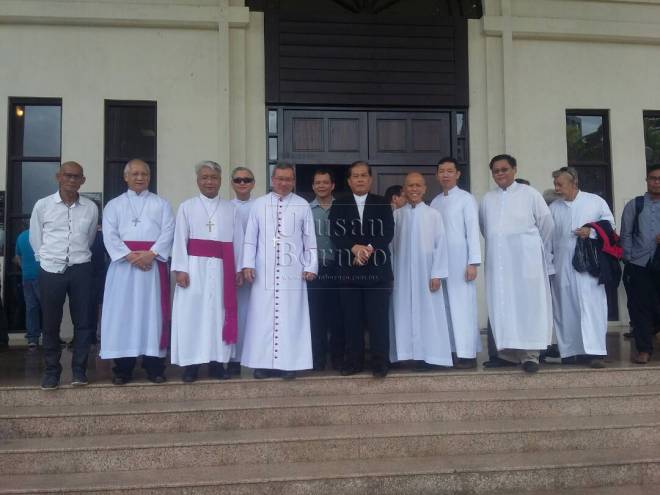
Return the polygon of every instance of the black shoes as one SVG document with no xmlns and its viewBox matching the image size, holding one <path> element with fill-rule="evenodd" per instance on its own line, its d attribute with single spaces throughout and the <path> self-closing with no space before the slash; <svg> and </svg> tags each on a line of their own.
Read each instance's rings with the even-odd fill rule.
<svg viewBox="0 0 660 495">
<path fill-rule="evenodd" d="M 198 380 L 198 373 L 199 365 L 191 365 L 189 366 L 185 366 L 182 375 L 182 381 L 185 383 L 192 383 Z"/>
<path fill-rule="evenodd" d="M 360 367 L 351 365 L 343 365 L 339 373 L 343 376 L 349 376 L 357 374 L 362 372 L 364 368 Z"/>
<path fill-rule="evenodd" d="M 153 383 L 158 384 L 165 383 L 167 380 L 165 376 L 163 375 L 155 375 L 153 376 L 148 376 L 148 380 Z"/>
<path fill-rule="evenodd" d="M 525 361 L 522 365 L 523 370 L 527 373 L 532 374 L 538 372 L 539 368 L 539 364 L 537 362 L 533 361 Z"/>
<path fill-rule="evenodd" d="M 266 369 L 255 369 L 253 373 L 253 377 L 256 379 L 264 379 L 273 377 L 272 370 Z"/>
<path fill-rule="evenodd" d="M 296 378 L 296 372 L 294 371 L 282 371 L 281 375 L 282 379 L 287 380 L 292 380 Z"/>
<path fill-rule="evenodd" d="M 491 357 L 490 360 L 483 363 L 483 367 L 486 369 L 504 368 L 513 367 L 517 367 L 519 364 L 509 361 L 508 361 L 498 357 Z"/>
<path fill-rule="evenodd" d="M 214 362 L 209 364 L 209 377 L 220 380 L 226 380 L 231 378 L 231 374 L 228 366 L 226 367 L 221 363 Z"/>
<path fill-rule="evenodd" d="M 132 379 L 128 377 L 124 377 L 115 375 L 112 379 L 112 383 L 115 385 L 120 385 L 118 386 L 124 385 L 130 382 Z"/>
<path fill-rule="evenodd" d="M 374 378 L 377 378 L 382 379 L 386 377 L 388 373 L 389 369 L 387 365 L 378 365 L 373 367 L 372 373 Z"/>
<path fill-rule="evenodd" d="M 88 380 L 86 374 L 83 372 L 79 372 L 74 374 L 72 380 L 71 385 L 75 387 L 79 387 L 88 385 Z"/>
<path fill-rule="evenodd" d="M 44 375 L 44 376 L 41 383 L 41 389 L 44 390 L 54 390 L 58 388 L 59 384 L 59 377 L 52 375 Z"/>
</svg>

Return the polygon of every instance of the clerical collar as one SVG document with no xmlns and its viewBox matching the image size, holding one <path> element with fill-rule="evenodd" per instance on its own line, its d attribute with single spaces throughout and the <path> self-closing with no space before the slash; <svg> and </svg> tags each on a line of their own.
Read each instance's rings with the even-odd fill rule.
<svg viewBox="0 0 660 495">
<path fill-rule="evenodd" d="M 142 198 L 146 197 L 149 193 L 148 189 L 146 189 L 138 193 L 136 191 L 129 189 L 127 191 L 127 195 Z"/>
<path fill-rule="evenodd" d="M 251 199 L 249 198 L 246 200 L 242 200 L 238 198 L 234 198 L 235 200 L 236 201 L 243 204 L 247 203 L 251 201 Z"/>
<path fill-rule="evenodd" d="M 459 189 L 460 188 L 456 185 L 452 187 L 452 188 L 447 191 L 446 196 L 448 196 L 456 193 Z M 444 195 L 444 192 L 443 193 Z"/>
<path fill-rule="evenodd" d="M 277 199 L 280 200 L 285 200 L 285 199 L 290 197 L 293 193 L 291 192 L 286 195 L 282 196 L 273 191 L 273 192 L 270 193 Z"/>
<path fill-rule="evenodd" d="M 498 188 L 503 192 L 507 192 L 515 190 L 520 184 L 518 182 L 514 181 L 513 183 L 506 188 L 501 188 L 499 185 Z"/>
<path fill-rule="evenodd" d="M 203 201 L 212 202 L 219 200 L 219 194 L 216 196 L 212 198 L 209 198 L 205 195 L 201 193 L 200 192 L 199 196 Z"/>
</svg>

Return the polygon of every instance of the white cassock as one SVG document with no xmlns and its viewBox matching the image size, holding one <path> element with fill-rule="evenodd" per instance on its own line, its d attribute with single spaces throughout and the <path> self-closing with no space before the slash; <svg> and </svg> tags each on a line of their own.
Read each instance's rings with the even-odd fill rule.
<svg viewBox="0 0 660 495">
<path fill-rule="evenodd" d="M 240 361 L 240 357 L 242 352 L 249 301 L 251 289 L 251 284 L 245 283 L 242 286 L 237 288 L 238 314 L 238 338 L 234 350 L 234 354 L 231 361 Z M 236 209 L 238 219 L 244 232 L 246 230 L 249 214 L 255 200 L 251 199 L 244 201 L 235 198 L 231 200 Z M 241 245 L 242 248 L 242 240 Z"/>
<path fill-rule="evenodd" d="M 431 278 L 447 279 L 448 271 L 445 233 L 441 214 L 424 203 L 420 203 L 414 208 L 409 204 L 394 211 L 395 230 L 391 245 L 394 279 L 392 295 L 392 316 L 390 320 L 391 331 L 390 356 L 391 361 L 413 360 L 422 360 L 430 364 L 452 366 L 451 346 L 445 304 L 442 291 L 431 292 L 429 286 Z"/>
<path fill-rule="evenodd" d="M 563 358 L 578 355 L 606 355 L 607 311 L 607 299 L 604 285 L 599 285 L 598 278 L 585 273 L 579 273 L 573 268 L 572 263 L 577 237 L 573 232 L 589 222 L 608 221 L 614 226 L 614 218 L 605 200 L 595 194 L 579 191 L 575 199 L 571 202 L 560 199 L 555 200 L 550 206 L 555 225 L 553 238 L 555 275 L 552 286 L 554 321 L 560 354 Z"/>
<path fill-rule="evenodd" d="M 474 359 L 481 350 L 481 340 L 478 322 L 476 281 L 466 281 L 465 272 L 468 265 L 481 265 L 478 206 L 474 196 L 456 186 L 445 195 L 441 192 L 430 205 L 441 213 L 447 241 L 449 274 L 447 279 L 443 284 L 443 292 L 448 305 L 448 319 L 452 341 L 452 350 L 460 358 Z"/>
<path fill-rule="evenodd" d="M 241 364 L 246 367 L 292 371 L 312 368 L 311 335 L 306 283 L 303 278 L 303 271 L 317 273 L 318 265 L 313 217 L 309 203 L 299 196 L 292 193 L 282 198 L 273 192 L 255 200 L 250 213 L 245 235 L 243 267 L 256 269 L 256 277 L 251 290 Z"/>
<path fill-rule="evenodd" d="M 234 244 L 229 256 L 233 257 L 234 267 L 231 273 L 231 286 L 230 290 L 234 290 L 235 275 L 239 268 L 243 231 L 234 206 L 230 201 L 216 197 L 211 199 L 201 195 L 184 201 L 177 212 L 171 270 L 189 273 L 190 284 L 187 288 L 175 287 L 172 318 L 171 363 L 183 366 L 208 363 L 214 361 L 224 363 L 228 362 L 234 350 L 234 343 L 228 343 L 223 340 L 223 327 L 225 323 L 225 308 L 224 259 L 190 254 L 188 244 L 190 240 L 215 241 Z"/>
<path fill-rule="evenodd" d="M 166 262 L 170 256 L 174 231 L 174 217 L 168 201 L 146 190 L 139 195 L 131 190 L 108 202 L 103 212 L 103 240 L 111 261 L 106 277 L 101 326 L 101 348 L 100 357 L 104 359 L 127 357 L 136 357 L 142 355 L 165 357 L 167 348 L 161 348 L 162 319 L 161 302 L 161 285 L 159 271 L 156 261 Z M 125 241 L 150 241 L 154 243 L 151 249 L 158 255 L 149 271 L 141 271 L 124 259 L 132 251 L 126 246 Z M 170 302 L 166 300 L 168 310 Z"/>
<path fill-rule="evenodd" d="M 485 239 L 486 251 L 485 263 L 487 296 L 489 317 L 498 350 L 507 349 L 536 350 L 546 349 L 550 343 L 552 334 L 552 304 L 548 277 L 555 272 L 552 263 L 552 236 L 554 225 L 551 214 L 541 194 L 530 186 L 514 183 L 505 190 L 497 188 L 488 192 L 483 198 L 480 205 L 480 228 Z"/>
</svg>

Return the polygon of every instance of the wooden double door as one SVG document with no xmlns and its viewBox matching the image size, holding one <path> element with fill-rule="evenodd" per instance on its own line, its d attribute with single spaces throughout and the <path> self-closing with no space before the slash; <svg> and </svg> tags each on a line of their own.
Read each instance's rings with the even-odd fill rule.
<svg viewBox="0 0 660 495">
<path fill-rule="evenodd" d="M 420 172 L 426 177 L 428 190 L 426 197 L 428 202 L 440 191 L 434 177 L 437 161 L 444 156 L 454 156 L 458 161 L 462 170 L 461 185 L 467 188 L 469 184 L 469 176 L 467 150 L 467 126 L 465 110 L 407 111 L 299 109 L 278 108 L 277 113 L 280 131 L 277 135 L 280 161 L 291 162 L 296 165 L 296 191 L 307 198 L 313 197 L 311 186 L 314 173 L 318 168 L 330 168 L 336 177 L 336 192 L 347 191 L 345 176 L 348 165 L 357 160 L 365 160 L 372 166 L 374 177 L 372 192 L 383 194 L 389 186 L 403 183 L 406 174 L 412 171 Z"/>
</svg>

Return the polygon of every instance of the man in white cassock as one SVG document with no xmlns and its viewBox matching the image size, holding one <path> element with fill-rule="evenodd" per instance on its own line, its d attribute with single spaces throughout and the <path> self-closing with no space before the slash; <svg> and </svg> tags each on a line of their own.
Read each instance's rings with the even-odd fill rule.
<svg viewBox="0 0 660 495">
<path fill-rule="evenodd" d="M 507 155 L 496 155 L 489 164 L 493 178 L 497 186 L 483 197 L 480 206 L 480 225 L 486 247 L 486 286 L 489 316 L 498 353 L 498 366 L 515 366 L 522 362 L 524 371 L 531 373 L 538 371 L 539 351 L 548 347 L 552 336 L 552 305 L 549 278 L 554 272 L 552 261 L 552 236 L 554 225 L 551 214 L 541 194 L 530 186 L 515 182 L 517 163 L 514 157 Z"/>
<path fill-rule="evenodd" d="M 552 285 L 554 320 L 558 346 L 562 361 L 582 361 L 594 368 L 604 368 L 604 358 L 607 354 L 606 343 L 608 307 L 605 286 L 599 283 L 598 278 L 586 273 L 580 273 L 575 270 L 572 264 L 577 238 L 597 237 L 593 228 L 584 227 L 587 223 L 606 221 L 614 228 L 614 218 L 605 200 L 599 196 L 579 190 L 577 171 L 571 167 L 563 167 L 553 173 L 555 192 L 561 196 L 549 206 L 555 223 L 553 239 L 555 274 Z"/>
<path fill-rule="evenodd" d="M 285 379 L 295 378 L 295 371 L 313 368 L 310 323 L 306 282 L 314 279 L 318 269 L 316 241 L 312 212 L 308 202 L 292 192 L 295 182 L 295 174 L 292 164 L 278 164 L 273 169 L 271 177 L 273 191 L 255 200 L 249 215 L 244 244 L 243 271 L 245 281 L 252 284 L 241 363 L 245 366 L 255 369 L 254 378 L 281 376 Z"/>
<path fill-rule="evenodd" d="M 461 175 L 456 160 L 449 156 L 438 161 L 436 178 L 443 191 L 431 203 L 431 207 L 439 211 L 442 216 L 447 242 L 448 276 L 443 286 L 443 292 L 446 302 L 452 349 L 456 356 L 454 367 L 461 369 L 476 368 L 476 354 L 481 351 L 481 340 L 478 323 L 476 283 L 477 269 L 481 262 L 481 250 L 480 246 L 478 205 L 474 197 L 469 193 L 461 189 L 457 185 Z"/>
<path fill-rule="evenodd" d="M 403 188 L 408 203 L 394 212 L 395 229 L 391 245 L 394 277 L 392 296 L 392 308 L 390 350 L 390 361 L 416 360 L 424 362 L 418 369 L 432 369 L 433 365 L 452 366 L 451 346 L 444 298 L 441 288 L 442 280 L 447 278 L 448 270 L 445 232 L 441 214 L 423 202 L 426 186 L 425 180 L 420 173 L 411 173 L 406 176 Z"/>
<path fill-rule="evenodd" d="M 251 169 L 240 166 L 233 169 L 231 176 L 231 186 L 235 194 L 235 198 L 231 200 L 237 211 L 237 216 L 244 232 L 245 231 L 251 208 L 254 201 L 251 197 L 251 193 L 255 186 L 255 179 Z M 229 366 L 230 373 L 236 375 L 240 375 L 241 371 L 240 357 L 242 352 L 250 293 L 251 289 L 251 285 L 245 283 L 237 288 L 238 316 L 238 335 L 234 350 L 234 354 L 231 359 Z"/>
<path fill-rule="evenodd" d="M 231 376 L 223 363 L 228 363 L 233 353 L 238 334 L 236 284 L 243 283 L 239 267 L 243 230 L 233 203 L 218 196 L 221 183 L 221 166 L 214 161 L 202 161 L 195 166 L 199 195 L 183 202 L 177 213 L 171 267 L 176 279 L 172 316 L 171 362 L 184 368 L 182 379 L 187 383 L 197 381 L 200 365 L 208 363 L 210 378 L 227 379 Z"/>
<path fill-rule="evenodd" d="M 124 170 L 124 178 L 128 186 L 127 192 L 108 202 L 105 208 L 102 228 L 104 244 L 111 260 L 106 277 L 101 326 L 101 359 L 114 359 L 113 384 L 121 385 L 131 381 L 137 356 L 143 356 L 142 365 L 145 369 L 149 380 L 156 383 L 164 383 L 165 357 L 169 343 L 170 305 L 170 285 L 167 261 L 170 255 L 174 230 L 174 219 L 171 207 L 166 200 L 148 191 L 150 172 L 148 164 L 141 160 L 128 161 Z"/>
</svg>

